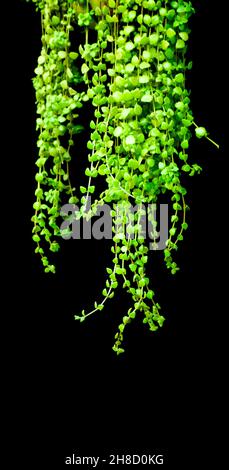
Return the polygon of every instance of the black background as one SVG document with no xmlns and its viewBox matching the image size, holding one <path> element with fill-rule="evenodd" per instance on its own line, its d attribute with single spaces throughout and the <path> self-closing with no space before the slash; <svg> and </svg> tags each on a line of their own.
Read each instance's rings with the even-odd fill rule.
<svg viewBox="0 0 229 470">
<path fill-rule="evenodd" d="M 121 291 L 101 314 L 82 324 L 73 321 L 73 314 L 91 306 L 103 287 L 106 277 L 104 268 L 110 260 L 109 243 L 83 240 L 63 242 L 61 254 L 57 254 L 57 275 L 45 275 L 33 250 L 30 219 L 32 215 L 36 150 L 35 115 L 35 101 L 31 80 L 40 48 L 40 19 L 32 4 L 19 1 L 12 4 L 9 35 L 13 37 L 12 60 L 12 86 L 9 94 L 13 97 L 13 109 L 8 120 L 10 135 L 8 143 L 8 155 L 10 162 L 10 174 L 7 194 L 13 198 L 12 217 L 9 222 L 14 231 L 10 248 L 10 293 L 7 300 L 7 308 L 12 322 L 9 335 L 13 345 L 11 374 L 13 379 L 14 398 L 20 417 L 12 427 L 17 439 L 22 437 L 21 449 L 24 466 L 35 467 L 38 461 L 48 468 L 64 468 L 64 456 L 74 452 L 84 455 L 105 455 L 111 453 L 164 453 L 168 465 L 175 468 L 186 468 L 188 464 L 199 462 L 200 467 L 218 456 L 216 419 L 220 418 L 219 391 L 222 387 L 223 375 L 222 364 L 223 350 L 222 333 L 225 319 L 223 266 L 226 241 L 225 223 L 226 211 L 224 192 L 226 177 L 224 169 L 222 104 L 225 84 L 221 66 L 220 51 L 222 43 L 221 11 L 215 8 L 215 1 L 202 2 L 195 1 L 196 12 L 191 23 L 192 31 L 189 52 L 194 64 L 189 76 L 189 86 L 192 91 L 192 106 L 197 124 L 207 127 L 213 139 L 222 145 L 219 151 L 207 141 L 192 139 L 190 160 L 199 163 L 204 169 L 201 175 L 187 180 L 189 191 L 189 229 L 178 254 L 180 272 L 172 278 L 163 265 L 161 254 L 153 254 L 150 266 L 151 277 L 167 320 L 161 331 L 151 335 L 140 321 L 133 322 L 126 336 L 126 354 L 116 357 L 111 348 L 116 327 L 127 306 L 126 298 Z"/>
</svg>

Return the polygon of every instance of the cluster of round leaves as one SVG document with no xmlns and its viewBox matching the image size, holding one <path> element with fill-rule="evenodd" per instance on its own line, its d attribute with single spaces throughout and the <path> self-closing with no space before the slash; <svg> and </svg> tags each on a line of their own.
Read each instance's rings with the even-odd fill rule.
<svg viewBox="0 0 229 470">
<path fill-rule="evenodd" d="M 112 298 L 120 282 L 132 298 L 132 306 L 122 320 L 115 338 L 114 351 L 118 354 L 124 351 L 122 346 L 124 329 L 139 311 L 151 331 L 157 330 L 164 322 L 146 271 L 149 247 L 140 232 L 140 219 L 144 204 L 157 203 L 159 195 L 170 192 L 173 210 L 169 237 L 164 255 L 167 266 L 174 275 L 179 268 L 172 257 L 172 250 L 177 250 L 178 242 L 183 239 L 183 232 L 187 229 L 185 196 L 186 190 L 181 181 L 183 173 L 193 175 L 201 171 L 199 165 L 188 163 L 188 151 L 192 124 L 196 127 L 197 138 L 207 137 L 207 130 L 196 126 L 191 113 L 189 92 L 185 85 L 185 74 L 192 64 L 185 61 L 189 32 L 188 21 L 193 11 L 191 3 L 184 0 L 109 0 L 101 2 L 97 0 L 85 1 L 34 0 L 42 12 L 42 50 L 36 71 L 35 85 L 39 118 L 36 123 L 40 132 L 38 143 L 39 152 L 35 209 L 34 222 L 34 239 L 38 244 L 37 250 L 41 255 L 47 272 L 55 269 L 49 263 L 40 244 L 40 238 L 44 236 L 52 251 L 56 251 L 59 245 L 52 239 L 52 235 L 59 235 L 58 218 L 62 193 L 67 194 L 70 202 L 78 202 L 70 183 L 68 165 L 73 137 L 80 129 L 77 119 L 76 109 L 89 99 L 94 110 L 94 117 L 90 123 L 90 137 L 87 143 L 89 165 L 85 172 L 88 179 L 88 186 L 81 186 L 81 216 L 88 218 L 96 214 L 97 206 L 108 202 L 112 208 L 111 215 L 115 215 L 120 204 L 123 210 L 115 221 L 112 251 L 113 255 L 113 269 L 107 268 L 108 278 L 102 293 L 105 298 L 89 313 L 74 317 L 82 321 L 95 312 L 102 310 L 107 299 Z M 72 53 L 69 34 L 74 23 L 85 31 L 85 44 L 74 45 Z M 95 181 L 98 176 L 103 176 L 107 187 L 101 194 L 97 194 Z M 129 223 L 126 216 L 131 205 L 138 205 L 140 209 Z M 77 92 L 77 85 L 82 78 L 87 87 L 87 92 Z M 80 76 L 74 62 L 79 53 L 82 62 Z M 91 209 L 87 210 L 88 195 L 94 197 Z"/>
<path fill-rule="evenodd" d="M 40 254 L 46 272 L 55 272 L 55 266 L 50 263 L 43 246 L 42 241 L 48 244 L 48 248 L 53 252 L 58 251 L 59 245 L 56 239 L 60 234 L 58 222 L 59 211 L 63 201 L 63 197 L 67 196 L 68 200 L 73 203 L 77 202 L 69 177 L 69 163 L 71 159 L 70 151 L 74 143 L 74 135 L 81 131 L 82 127 L 77 120 L 78 116 L 77 112 L 82 106 L 82 102 L 85 98 L 85 94 L 77 92 L 77 85 L 83 80 L 75 63 L 79 53 L 71 50 L 70 33 L 73 28 L 72 23 L 76 18 L 76 12 L 69 1 L 50 0 L 40 1 L 33 0 L 41 10 L 42 22 L 42 48 L 35 71 L 36 76 L 33 81 L 36 92 L 37 114 L 37 128 L 39 135 L 37 145 L 40 153 L 36 162 L 37 170 L 36 177 L 37 187 L 35 192 L 36 200 L 33 205 L 35 213 L 32 219 L 34 224 L 33 231 L 33 239 L 37 245 L 36 252 Z"/>
</svg>

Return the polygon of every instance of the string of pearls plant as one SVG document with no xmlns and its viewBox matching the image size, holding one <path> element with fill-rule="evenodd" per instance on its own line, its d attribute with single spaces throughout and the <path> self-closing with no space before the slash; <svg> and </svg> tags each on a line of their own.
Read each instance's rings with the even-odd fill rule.
<svg viewBox="0 0 229 470">
<path fill-rule="evenodd" d="M 190 105 L 190 94 L 186 87 L 185 76 L 192 64 L 185 59 L 190 30 L 187 22 L 194 11 L 192 2 L 183 0 L 32 0 L 41 14 L 42 26 L 42 47 L 33 81 L 36 92 L 38 142 L 37 174 L 33 221 L 33 239 L 36 244 L 36 251 L 40 256 L 46 272 L 55 272 L 55 267 L 49 261 L 47 249 L 54 253 L 59 250 L 58 238 L 61 234 L 58 222 L 61 206 L 66 200 L 70 203 L 82 202 L 81 217 L 91 218 L 100 204 L 109 203 L 113 213 L 119 202 L 128 209 L 131 205 L 155 204 L 162 193 L 170 194 L 173 210 L 168 242 L 164 254 L 166 265 L 173 275 L 179 269 L 172 255 L 188 226 L 186 218 L 186 191 L 182 179 L 183 173 L 191 176 L 201 171 L 200 165 L 188 161 L 188 150 L 192 127 L 198 139 L 205 137 L 218 147 L 208 136 L 206 129 L 195 124 Z M 103 309 L 106 301 L 113 297 L 120 283 L 130 295 L 132 303 L 118 328 L 113 349 L 118 354 L 123 352 L 123 336 L 125 328 L 138 313 L 153 332 L 162 326 L 164 321 L 146 270 L 149 248 L 144 238 L 138 236 L 140 211 L 134 216 L 134 224 L 129 229 L 127 237 L 115 230 L 113 238 L 113 268 L 107 267 L 108 277 L 102 293 L 102 299 L 91 312 L 74 317 L 82 321 L 92 314 Z M 73 146 L 77 144 L 77 135 L 82 129 L 80 115 L 85 102 L 89 102 L 94 115 L 89 128 L 88 150 L 87 185 L 76 189 L 70 181 L 69 166 Z M 96 185 L 96 178 L 103 176 L 106 188 L 100 193 Z M 127 222 L 124 212 L 116 222 L 120 227 Z M 93 198 L 91 209 L 87 210 L 88 196 Z"/>
</svg>

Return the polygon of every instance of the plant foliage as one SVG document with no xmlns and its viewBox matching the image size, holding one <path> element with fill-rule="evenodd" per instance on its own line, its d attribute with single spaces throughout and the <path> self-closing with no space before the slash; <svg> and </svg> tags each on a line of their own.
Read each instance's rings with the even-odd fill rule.
<svg viewBox="0 0 229 470">
<path fill-rule="evenodd" d="M 33 81 L 36 92 L 37 113 L 38 151 L 35 200 L 33 220 L 33 237 L 46 272 L 55 272 L 55 266 L 50 264 L 45 245 L 54 253 L 59 249 L 58 237 L 61 235 L 58 220 L 63 202 L 82 203 L 81 217 L 91 217 L 101 203 L 109 203 L 113 210 L 122 202 L 123 207 L 156 203 L 162 193 L 170 194 L 173 210 L 169 239 L 164 254 L 166 265 L 174 275 L 178 269 L 172 255 L 187 228 L 186 211 L 186 191 L 183 181 L 183 175 L 193 175 L 201 171 L 200 166 L 188 160 L 188 150 L 193 127 L 198 138 L 208 137 L 206 129 L 195 124 L 190 105 L 190 94 L 186 86 L 186 74 L 192 65 L 186 58 L 187 45 L 190 33 L 189 20 L 194 11 L 192 2 L 183 0 L 93 0 L 89 1 L 57 0 L 33 0 L 41 14 L 42 24 L 42 47 Z M 134 223 L 127 237 L 115 231 L 113 238 L 113 268 L 107 268 L 108 277 L 102 293 L 103 298 L 91 312 L 74 317 L 82 321 L 94 312 L 102 310 L 107 299 L 112 298 L 120 282 L 132 298 L 132 305 L 122 320 L 115 337 L 114 351 L 119 354 L 124 351 L 122 346 L 124 330 L 138 312 L 151 331 L 156 331 L 164 322 L 146 271 L 149 249 L 145 240 L 139 236 L 139 212 L 134 217 Z M 69 166 L 73 146 L 77 144 L 77 135 L 82 129 L 80 114 L 85 102 L 90 103 L 94 116 L 89 125 L 87 184 L 76 190 L 70 181 Z M 104 177 L 105 190 L 97 195 L 96 177 Z M 94 198 L 90 213 L 86 209 L 89 195 Z M 127 221 L 122 213 L 118 222 L 120 227 Z"/>
</svg>

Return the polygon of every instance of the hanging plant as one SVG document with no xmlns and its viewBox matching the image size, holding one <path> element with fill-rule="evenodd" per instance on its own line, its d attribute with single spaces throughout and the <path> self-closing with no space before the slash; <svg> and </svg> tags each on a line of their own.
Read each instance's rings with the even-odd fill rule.
<svg viewBox="0 0 229 470">
<path fill-rule="evenodd" d="M 120 204 L 125 210 L 120 213 L 113 231 L 113 268 L 107 267 L 108 277 L 102 293 L 103 298 L 92 311 L 74 317 L 81 321 L 104 308 L 105 302 L 113 296 L 120 283 L 131 296 L 132 305 L 122 320 L 115 337 L 114 351 L 119 354 L 124 351 L 122 346 L 124 330 L 138 312 L 151 331 L 156 331 L 164 322 L 146 271 L 149 247 L 145 239 L 139 233 L 140 220 L 145 204 L 156 203 L 161 194 L 170 194 L 173 210 L 169 235 L 164 252 L 166 265 L 174 275 L 179 268 L 172 257 L 172 251 L 177 249 L 187 227 L 186 212 L 186 192 L 182 178 L 183 172 L 191 176 L 201 171 L 200 165 L 188 162 L 188 149 L 193 127 L 197 138 L 205 137 L 218 147 L 208 136 L 206 129 L 195 124 L 190 105 L 190 94 L 186 87 L 185 76 L 192 64 L 185 59 L 190 31 L 188 21 L 194 10 L 191 2 L 183 0 L 172 1 L 140 0 L 33 0 L 41 14 L 42 26 L 42 47 L 33 81 L 36 92 L 38 142 L 37 174 L 33 221 L 33 239 L 46 272 L 55 272 L 54 264 L 50 264 L 47 249 L 54 253 L 59 250 L 58 238 L 63 234 L 60 228 L 59 220 L 61 207 L 67 201 L 71 204 L 82 203 L 78 217 L 89 219 L 95 214 L 98 206 L 108 202 L 113 216 Z M 87 144 L 88 152 L 87 185 L 75 190 L 70 180 L 69 169 L 72 148 L 77 145 L 77 135 L 83 129 L 80 116 L 86 102 L 90 104 L 94 117 L 88 126 L 89 138 Z M 126 214 L 131 205 L 140 207 L 124 235 L 123 228 L 127 221 Z M 101 193 L 95 179 L 103 176 L 105 188 Z M 88 210 L 89 196 L 93 202 Z"/>
</svg>

